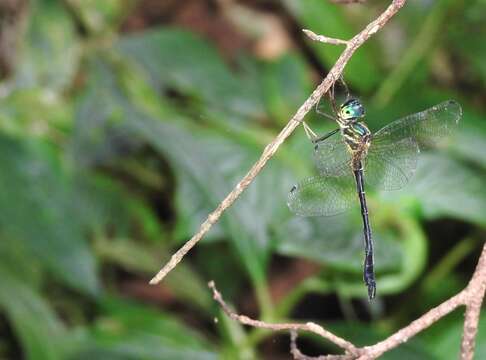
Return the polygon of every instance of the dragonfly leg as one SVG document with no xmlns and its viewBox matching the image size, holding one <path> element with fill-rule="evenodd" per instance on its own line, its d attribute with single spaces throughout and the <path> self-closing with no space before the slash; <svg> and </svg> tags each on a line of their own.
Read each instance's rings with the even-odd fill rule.
<svg viewBox="0 0 486 360">
<path fill-rule="evenodd" d="M 318 136 L 306 123 L 306 122 L 303 121 L 302 124 L 304 128 L 305 133 L 309 140 L 314 143 Z"/>
<path fill-rule="evenodd" d="M 317 143 L 327 139 L 328 138 L 336 133 L 341 129 L 339 128 L 336 129 L 322 136 L 317 138 L 317 136 L 313 141 L 313 143 Z"/>
<path fill-rule="evenodd" d="M 347 101 L 350 97 L 350 94 L 349 89 L 345 81 L 344 80 L 343 76 L 341 75 L 339 79 L 339 80 L 342 84 L 345 90 L 346 94 L 346 99 Z"/>
<path fill-rule="evenodd" d="M 335 84 L 337 80 L 335 79 L 333 75 L 332 74 L 334 82 L 329 92 L 330 101 L 334 112 L 336 115 L 338 112 L 338 111 L 335 99 Z"/>
<path fill-rule="evenodd" d="M 336 121 L 336 117 L 323 111 L 319 110 L 319 108 L 320 102 L 322 98 L 319 98 L 319 99 L 316 105 L 316 113 L 317 113 L 333 121 Z M 333 108 L 334 110 L 334 105 Z"/>
</svg>

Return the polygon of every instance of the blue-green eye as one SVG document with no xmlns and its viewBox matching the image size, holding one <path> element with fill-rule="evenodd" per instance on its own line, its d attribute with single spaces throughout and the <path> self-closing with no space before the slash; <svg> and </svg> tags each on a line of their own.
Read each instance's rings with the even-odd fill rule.
<svg viewBox="0 0 486 360">
<path fill-rule="evenodd" d="M 364 116 L 364 108 L 363 106 L 358 99 L 351 99 L 342 104 L 341 109 L 341 116 L 346 119 L 351 119 L 358 118 Z"/>
</svg>

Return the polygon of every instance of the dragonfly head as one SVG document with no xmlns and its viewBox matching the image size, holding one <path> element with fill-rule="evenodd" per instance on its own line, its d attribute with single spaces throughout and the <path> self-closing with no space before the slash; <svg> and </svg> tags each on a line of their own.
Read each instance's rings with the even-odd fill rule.
<svg viewBox="0 0 486 360">
<path fill-rule="evenodd" d="M 340 107 L 338 117 L 343 120 L 345 121 L 354 120 L 365 116 L 365 111 L 363 106 L 359 99 L 352 98 L 344 102 Z"/>
</svg>

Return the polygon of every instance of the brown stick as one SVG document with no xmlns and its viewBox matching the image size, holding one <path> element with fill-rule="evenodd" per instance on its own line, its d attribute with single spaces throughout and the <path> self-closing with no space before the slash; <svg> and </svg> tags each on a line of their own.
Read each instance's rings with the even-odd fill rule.
<svg viewBox="0 0 486 360">
<path fill-rule="evenodd" d="M 305 324 L 293 323 L 280 324 L 276 323 L 271 324 L 234 313 L 224 301 L 221 295 L 216 288 L 214 282 L 210 282 L 209 286 L 213 292 L 213 296 L 229 317 L 243 324 L 259 328 L 270 329 L 276 331 L 291 330 L 291 352 L 295 359 L 317 360 L 330 359 L 374 359 L 386 352 L 406 342 L 411 338 L 460 306 L 466 306 L 466 311 L 464 325 L 464 330 L 461 348 L 461 359 L 466 360 L 473 359 L 474 354 L 475 338 L 477 333 L 480 310 L 486 287 L 486 244 L 485 244 L 474 273 L 467 287 L 456 295 L 434 308 L 384 340 L 371 346 L 360 348 L 330 332 L 319 325 L 310 322 Z M 298 349 L 296 343 L 296 330 L 310 331 L 332 342 L 346 351 L 345 355 L 331 355 L 314 358 L 303 355 Z"/>
<path fill-rule="evenodd" d="M 251 183 L 258 174 L 265 166 L 268 161 L 276 152 L 280 146 L 292 133 L 300 124 L 307 113 L 316 105 L 318 101 L 329 89 L 336 80 L 340 78 L 346 65 L 356 50 L 367 40 L 387 23 L 399 10 L 404 4 L 406 0 L 393 0 L 389 6 L 377 19 L 372 22 L 363 30 L 347 42 L 341 40 L 342 43 L 346 43 L 345 49 L 320 85 L 317 87 L 292 118 L 273 141 L 266 146 L 261 156 L 244 177 L 209 216 L 201 225 L 197 233 L 189 240 L 174 254 L 166 265 L 150 280 L 150 284 L 157 284 L 181 261 L 191 248 L 195 246 L 218 220 L 225 210 L 233 204 L 234 202 Z"/>
<path fill-rule="evenodd" d="M 323 355 L 315 357 L 308 356 L 302 353 L 298 348 L 297 344 L 297 340 L 298 334 L 296 330 L 290 330 L 290 352 L 295 360 L 352 360 L 355 356 L 351 354 L 341 355 Z"/>
<path fill-rule="evenodd" d="M 219 303 L 224 312 L 232 319 L 246 325 L 259 328 L 267 329 L 275 331 L 290 330 L 294 331 L 299 330 L 311 332 L 331 341 L 333 343 L 344 349 L 351 354 L 358 354 L 357 348 L 351 343 L 341 338 L 326 330 L 321 326 L 311 322 L 303 324 L 299 323 L 282 323 L 274 324 L 252 319 L 244 315 L 239 315 L 234 312 L 230 308 L 225 302 L 221 294 L 216 287 L 214 281 L 212 281 L 207 284 L 212 291 L 214 300 Z"/>
<path fill-rule="evenodd" d="M 466 360 L 473 359 L 476 335 L 477 333 L 481 307 L 484 297 L 486 289 L 486 244 L 484 247 L 474 274 L 466 290 L 467 294 L 465 302 L 466 308 L 463 334 L 461 346 L 461 359 Z"/>
</svg>

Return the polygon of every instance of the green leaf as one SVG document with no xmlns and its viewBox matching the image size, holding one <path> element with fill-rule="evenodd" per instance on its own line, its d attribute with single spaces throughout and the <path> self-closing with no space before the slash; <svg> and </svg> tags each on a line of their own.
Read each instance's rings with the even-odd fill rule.
<svg viewBox="0 0 486 360">
<path fill-rule="evenodd" d="M 92 329 L 76 354 L 68 359 L 84 359 L 88 357 L 98 359 L 177 359 L 198 359 L 202 360 L 217 359 L 216 354 L 210 351 L 208 342 L 197 332 L 182 324 L 179 320 L 149 308 L 115 299 L 105 299 L 101 304 L 104 310 L 104 317 L 98 320 L 94 329 Z"/>
<path fill-rule="evenodd" d="M 78 158 L 99 159 L 97 152 L 97 144 L 104 150 L 103 134 L 112 132 L 103 130 L 104 124 L 110 124 L 114 130 L 125 134 L 132 139 L 143 140 L 169 159 L 176 173 L 177 179 L 185 178 L 191 181 L 193 188 L 203 196 L 208 207 L 214 209 L 230 190 L 235 178 L 239 178 L 244 170 L 241 169 L 241 161 L 248 155 L 230 149 L 235 145 L 221 137 L 200 129 L 197 137 L 193 135 L 194 129 L 189 126 L 189 122 L 172 110 L 168 104 L 159 110 L 160 120 L 136 107 L 123 91 L 116 76 L 109 67 L 101 62 L 94 62 L 92 82 L 80 106 L 77 121 L 79 127 L 85 126 L 84 131 L 77 133 L 79 139 L 75 139 L 75 144 L 85 144 L 74 148 Z M 255 218 L 256 208 L 241 202 L 227 212 L 221 221 L 226 233 L 230 236 L 249 272 L 254 280 L 262 281 L 269 248 L 268 236 L 265 231 L 265 223 Z M 97 134 L 92 140 L 84 134 Z M 103 102 L 103 107 L 98 106 L 100 98 Z M 240 173 L 234 174 L 235 167 Z M 127 68 L 119 67 L 125 72 Z M 101 128 L 101 133 L 98 126 L 97 120 Z M 153 107 L 161 106 L 157 104 Z M 89 145 L 94 142 L 94 146 Z"/>
<path fill-rule="evenodd" d="M 482 15 L 486 10 L 486 5 L 483 0 L 473 2 L 465 2 L 464 7 L 460 12 L 461 16 L 460 20 L 449 25 L 447 29 L 450 34 L 450 41 L 448 45 L 454 48 L 449 50 L 462 59 L 469 76 L 474 79 L 479 78 L 484 87 L 486 83 L 486 64 L 483 60 L 486 55 L 486 43 L 474 41 L 475 36 L 482 37 L 486 36 L 486 29 L 482 26 L 484 19 Z"/>
<path fill-rule="evenodd" d="M 30 22 L 26 38 L 24 42 L 21 60 L 18 66 L 14 80 L 15 86 L 20 88 L 31 87 L 38 87 L 53 96 L 52 92 L 57 93 L 70 86 L 77 68 L 80 56 L 80 49 L 74 24 L 62 4 L 56 1 L 38 0 L 32 3 Z"/>
<path fill-rule="evenodd" d="M 37 292 L 28 286 L 19 278 L 12 274 L 12 269 L 0 266 L 1 287 L 0 292 L 0 306 L 6 315 L 22 345 L 22 349 L 26 358 L 33 360 L 37 359 L 42 360 L 51 359 L 55 360 L 60 358 L 60 342 L 65 330 L 62 324 L 53 311 Z"/>
<path fill-rule="evenodd" d="M 85 0 L 81 1 L 72 1 L 66 6 L 70 6 L 72 10 L 79 18 L 90 35 L 97 34 L 105 34 L 116 29 L 123 17 L 130 9 L 126 8 L 136 6 L 122 1 L 114 0 Z"/>
<path fill-rule="evenodd" d="M 124 56 L 134 61 L 148 72 L 155 88 L 163 90 L 174 89 L 181 93 L 203 101 L 205 105 L 225 111 L 233 112 L 242 116 L 256 118 L 262 117 L 264 113 L 259 87 L 253 82 L 246 79 L 246 72 L 238 76 L 230 71 L 214 48 L 204 41 L 191 33 L 174 29 L 156 29 L 137 34 L 126 36 L 120 39 L 117 47 Z"/>
<path fill-rule="evenodd" d="M 23 246 L 39 259 L 54 275 L 76 289 L 91 293 L 97 293 L 99 285 L 96 275 L 94 259 L 88 247 L 84 236 L 82 227 L 77 218 L 74 206 L 71 202 L 69 181 L 59 168 L 54 165 L 46 149 L 34 143 L 27 145 L 8 137 L 0 136 L 0 161 L 2 168 L 0 175 L 0 185 L 3 190 L 0 194 L 0 224 L 3 230 L 4 241 L 21 242 Z"/>
<path fill-rule="evenodd" d="M 428 351 L 435 355 L 438 359 L 451 358 L 458 358 L 460 353 L 460 347 L 463 330 L 464 318 L 462 309 L 460 309 L 440 320 L 432 327 L 426 330 L 423 334 L 419 335 L 424 342 Z M 483 359 L 486 355 L 486 317 L 484 313 L 482 313 L 479 322 L 478 333 L 476 339 L 475 359 Z"/>
<path fill-rule="evenodd" d="M 469 160 L 478 164 L 484 169 L 486 169 L 486 152 L 482 150 L 486 147 L 486 125 L 483 120 L 484 119 L 484 115 L 472 111 L 468 108 L 464 109 L 463 121 L 461 121 L 455 140 L 451 145 L 452 149 Z"/>
<path fill-rule="evenodd" d="M 264 85 L 264 94 L 268 111 L 271 116 L 277 120 L 279 124 L 285 124 L 306 99 L 311 91 L 312 84 L 309 71 L 304 60 L 297 54 L 291 53 L 283 56 L 277 60 L 269 63 L 266 67 L 264 74 L 263 87 Z"/>
<path fill-rule="evenodd" d="M 396 194 L 390 194 L 390 196 L 399 196 L 406 192 L 407 196 L 413 196 L 421 206 L 424 215 L 428 218 L 436 218 L 442 216 L 449 216 L 484 225 L 486 221 L 483 214 L 486 213 L 486 194 L 483 190 L 486 185 L 486 178 L 483 172 L 471 169 L 443 154 L 422 154 L 417 171 L 412 181 L 404 190 Z"/>
<path fill-rule="evenodd" d="M 130 239 L 116 239 L 110 240 L 99 237 L 96 241 L 96 250 L 98 255 L 105 261 L 115 263 L 129 271 L 150 276 L 159 271 L 162 261 L 168 261 L 170 257 L 168 251 L 160 247 L 155 247 L 145 244 L 136 242 Z M 208 313 L 212 306 L 212 302 L 207 287 L 198 274 L 194 271 L 185 263 L 181 263 L 177 267 L 165 281 L 170 290 L 178 297 L 187 303 L 193 304 Z M 160 257 L 165 254 L 164 258 L 161 262 Z"/>
<path fill-rule="evenodd" d="M 352 213 L 331 217 L 303 218 L 295 216 L 277 230 L 277 251 L 282 254 L 302 257 L 314 260 L 340 270 L 350 272 L 361 275 L 362 270 L 363 246 L 363 237 L 361 220 L 357 213 Z M 376 245 L 375 264 L 378 271 L 385 271 L 396 270 L 400 263 L 401 255 L 400 247 L 392 235 L 385 228 L 381 227 L 373 233 Z"/>
</svg>

